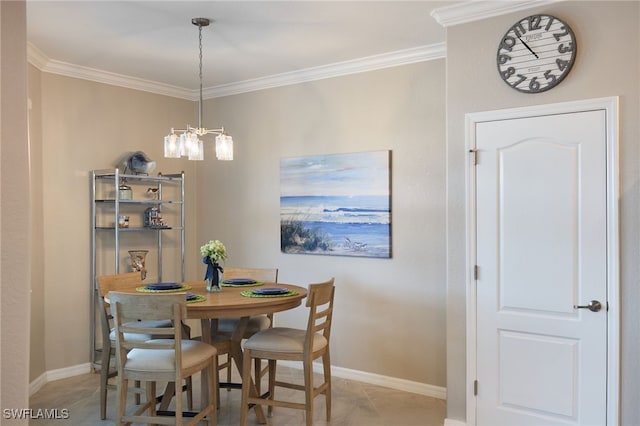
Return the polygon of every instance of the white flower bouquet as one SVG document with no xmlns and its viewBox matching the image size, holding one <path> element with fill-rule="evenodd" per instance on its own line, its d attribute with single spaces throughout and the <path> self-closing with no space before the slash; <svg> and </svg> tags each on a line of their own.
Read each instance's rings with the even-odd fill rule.
<svg viewBox="0 0 640 426">
<path fill-rule="evenodd" d="M 217 240 L 211 240 L 200 248 L 200 252 L 203 257 L 203 263 L 209 263 L 208 259 L 210 259 L 213 263 L 217 263 L 226 259 L 227 255 L 225 246 L 221 241 Z"/>
</svg>

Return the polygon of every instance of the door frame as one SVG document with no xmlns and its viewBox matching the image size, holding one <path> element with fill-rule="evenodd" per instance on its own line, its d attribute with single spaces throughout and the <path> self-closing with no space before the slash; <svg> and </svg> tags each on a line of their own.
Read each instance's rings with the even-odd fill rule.
<svg viewBox="0 0 640 426">
<path fill-rule="evenodd" d="M 607 385 L 606 396 L 607 424 L 613 426 L 618 424 L 619 414 L 619 252 L 619 225 L 618 221 L 619 179 L 618 144 L 619 137 L 618 120 L 618 97 L 600 98 L 518 108 L 472 113 L 465 114 L 466 190 L 465 216 L 466 224 L 466 325 L 466 394 L 467 406 L 466 423 L 471 426 L 476 424 L 476 398 L 474 394 L 474 382 L 477 376 L 477 333 L 476 308 L 477 298 L 474 271 L 477 257 L 476 248 L 476 205 L 475 150 L 477 146 L 475 128 L 478 123 L 547 115 L 551 115 L 600 110 L 605 110 L 606 142 L 606 181 L 607 275 Z"/>
</svg>

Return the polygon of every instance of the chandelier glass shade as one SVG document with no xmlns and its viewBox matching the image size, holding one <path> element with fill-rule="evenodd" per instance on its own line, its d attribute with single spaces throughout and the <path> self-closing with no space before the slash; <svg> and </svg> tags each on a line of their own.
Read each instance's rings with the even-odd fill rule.
<svg viewBox="0 0 640 426">
<path fill-rule="evenodd" d="M 190 160 L 203 160 L 204 156 L 203 141 L 200 137 L 211 134 L 215 134 L 216 150 L 216 156 L 218 160 L 233 160 L 233 141 L 232 137 L 226 134 L 224 128 L 208 129 L 201 126 L 202 117 L 202 26 L 209 26 L 210 20 L 206 18 L 193 18 L 191 23 L 198 26 L 199 36 L 199 82 L 198 127 L 195 128 L 187 124 L 186 129 L 176 129 L 172 128 L 169 134 L 164 137 L 164 157 L 169 158 L 179 158 L 185 156 Z"/>
</svg>

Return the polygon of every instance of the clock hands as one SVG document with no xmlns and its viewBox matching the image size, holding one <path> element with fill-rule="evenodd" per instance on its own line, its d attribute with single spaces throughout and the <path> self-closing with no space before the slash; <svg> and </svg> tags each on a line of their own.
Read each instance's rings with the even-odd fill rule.
<svg viewBox="0 0 640 426">
<path fill-rule="evenodd" d="M 539 59 L 539 56 L 530 48 L 526 42 L 521 39 L 522 38 L 518 36 L 518 38 L 525 47 L 538 59 Z"/>
</svg>

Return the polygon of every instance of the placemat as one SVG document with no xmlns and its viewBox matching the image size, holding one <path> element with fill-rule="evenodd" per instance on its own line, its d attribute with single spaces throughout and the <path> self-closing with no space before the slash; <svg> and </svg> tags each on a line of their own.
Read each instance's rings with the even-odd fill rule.
<svg viewBox="0 0 640 426">
<path fill-rule="evenodd" d="M 260 286 L 264 285 L 264 282 L 258 282 L 250 284 L 240 284 L 226 283 L 222 282 L 221 285 L 221 286 L 226 287 L 247 287 Z"/>
<path fill-rule="evenodd" d="M 196 295 L 196 297 L 190 300 L 187 300 L 186 304 L 201 302 L 207 299 L 206 298 L 206 297 L 202 295 Z"/>
<path fill-rule="evenodd" d="M 298 292 L 294 291 L 290 291 L 286 293 L 280 294 L 255 294 L 250 290 L 246 290 L 248 291 L 242 291 L 240 294 L 246 297 L 268 298 L 275 297 L 285 297 L 298 295 Z"/>
<path fill-rule="evenodd" d="M 162 290 L 157 290 L 149 289 L 144 286 L 138 287 L 137 286 L 136 291 L 140 292 L 153 293 L 164 293 L 179 292 L 183 292 L 191 289 L 192 288 L 188 285 L 184 285 L 181 287 L 176 289 Z"/>
</svg>

